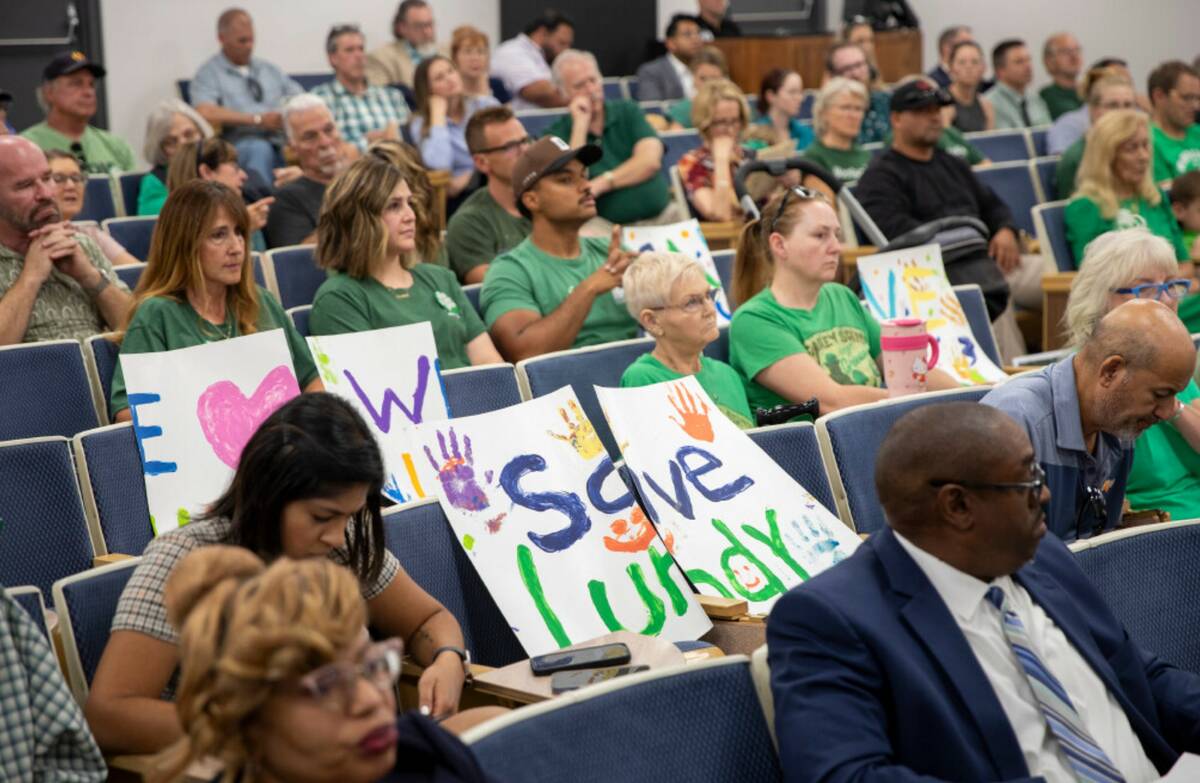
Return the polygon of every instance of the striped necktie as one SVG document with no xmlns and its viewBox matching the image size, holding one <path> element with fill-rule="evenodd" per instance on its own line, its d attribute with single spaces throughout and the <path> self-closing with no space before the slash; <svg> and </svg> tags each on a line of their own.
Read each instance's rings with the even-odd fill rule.
<svg viewBox="0 0 1200 783">
<path fill-rule="evenodd" d="M 1124 783 L 1124 778 L 1088 733 L 1063 686 L 1045 666 L 1033 649 L 1024 626 L 1017 614 L 1005 607 L 1005 594 L 999 587 L 993 586 L 987 590 L 986 597 L 1001 613 L 1003 630 L 1012 649 L 1025 674 L 1045 719 L 1077 779 L 1091 783 Z"/>
</svg>

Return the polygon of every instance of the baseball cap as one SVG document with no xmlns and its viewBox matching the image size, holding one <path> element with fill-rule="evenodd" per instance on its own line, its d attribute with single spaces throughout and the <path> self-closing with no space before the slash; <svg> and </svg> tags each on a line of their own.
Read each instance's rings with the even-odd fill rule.
<svg viewBox="0 0 1200 783">
<path fill-rule="evenodd" d="M 522 203 L 522 195 L 545 176 L 560 170 L 572 160 L 578 160 L 585 166 L 591 165 L 601 158 L 602 152 L 598 146 L 589 144 L 573 149 L 563 140 L 554 136 L 548 136 L 537 141 L 527 149 L 514 166 L 513 177 L 513 186 L 515 198 L 520 212 L 528 214 Z"/>
<path fill-rule="evenodd" d="M 76 50 L 56 55 L 45 68 L 43 72 L 43 80 L 48 81 L 85 69 L 91 73 L 96 79 L 103 78 L 106 74 L 105 68 L 90 61 L 83 52 Z"/>
<path fill-rule="evenodd" d="M 890 111 L 897 112 L 919 109 L 932 105 L 947 106 L 953 103 L 953 99 L 948 92 L 929 79 L 925 78 L 919 78 L 895 88 L 890 99 Z"/>
<path fill-rule="evenodd" d="M 13 99 L 13 94 L 4 88 L 0 88 L 0 104 L 4 104 L 11 103 Z"/>
</svg>

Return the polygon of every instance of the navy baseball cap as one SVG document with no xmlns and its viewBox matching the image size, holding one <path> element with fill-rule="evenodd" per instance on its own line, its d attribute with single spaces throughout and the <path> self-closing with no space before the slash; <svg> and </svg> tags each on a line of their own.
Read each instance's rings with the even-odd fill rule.
<svg viewBox="0 0 1200 783">
<path fill-rule="evenodd" d="M 48 81 L 86 69 L 97 79 L 102 78 L 106 75 L 105 69 L 101 66 L 90 61 L 83 52 L 77 50 L 69 52 L 61 53 L 53 58 L 43 71 L 43 80 Z"/>
</svg>

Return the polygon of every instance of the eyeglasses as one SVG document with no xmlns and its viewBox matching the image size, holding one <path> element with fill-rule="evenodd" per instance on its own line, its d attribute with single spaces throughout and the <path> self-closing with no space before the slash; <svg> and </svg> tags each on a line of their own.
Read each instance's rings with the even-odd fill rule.
<svg viewBox="0 0 1200 783">
<path fill-rule="evenodd" d="M 725 128 L 734 129 L 742 126 L 742 120 L 739 118 L 728 118 L 724 119 L 714 119 L 709 122 L 706 127 L 709 129 Z"/>
<path fill-rule="evenodd" d="M 778 209 L 772 219 L 767 232 L 768 236 L 774 232 L 782 216 L 786 210 L 789 201 L 793 196 L 802 201 L 821 199 L 823 200 L 824 196 L 821 192 L 801 186 L 795 186 L 787 189 Z"/>
<path fill-rule="evenodd" d="M 1081 524 L 1088 511 L 1095 520 L 1091 532 L 1092 536 L 1099 534 L 1106 528 L 1108 523 L 1107 502 L 1105 496 L 1101 490 L 1089 485 L 1084 485 L 1084 500 L 1079 504 L 1075 520 L 1075 528 L 1078 537 L 1081 532 Z"/>
<path fill-rule="evenodd" d="M 1033 499 L 1037 499 L 1046 483 L 1046 475 L 1040 464 L 1034 463 L 1031 469 L 1032 480 L 1025 482 L 1002 482 L 998 483 L 966 482 L 954 480 L 930 480 L 930 485 L 936 487 L 952 484 L 969 489 L 982 490 L 1009 491 L 1024 491 Z"/>
<path fill-rule="evenodd" d="M 834 75 L 841 76 L 861 68 L 866 68 L 868 65 L 867 61 L 864 59 L 834 69 Z"/>
<path fill-rule="evenodd" d="M 1191 279 L 1173 279 L 1160 284 L 1150 283 L 1127 287 L 1113 289 L 1113 293 L 1124 295 L 1130 295 L 1138 299 L 1159 299 L 1165 296 L 1173 300 L 1179 300 L 1187 294 L 1191 286 Z"/>
<path fill-rule="evenodd" d="M 245 79 L 247 87 L 253 100 L 256 102 L 262 102 L 264 93 L 261 83 L 251 75 L 246 75 Z"/>
<path fill-rule="evenodd" d="M 678 309 L 687 314 L 696 314 L 705 308 L 706 303 L 711 304 L 715 303 L 719 290 L 715 288 L 710 288 L 704 294 L 700 294 L 689 296 L 682 304 L 676 305 L 666 305 L 647 308 L 658 311 L 670 309 Z"/>
<path fill-rule="evenodd" d="M 533 141 L 532 137 L 527 136 L 520 139 L 514 140 L 501 145 L 477 150 L 474 154 L 488 154 L 495 153 L 510 154 L 531 145 Z"/>
<path fill-rule="evenodd" d="M 365 679 L 384 693 L 393 688 L 400 675 L 403 652 L 403 641 L 398 637 L 370 645 L 365 651 L 359 663 L 339 662 L 327 664 L 301 677 L 298 683 L 298 690 L 311 699 L 321 707 L 330 711 L 348 714 L 353 704 L 359 679 Z"/>
<path fill-rule="evenodd" d="M 65 184 L 68 182 L 74 183 L 76 185 L 82 185 L 86 180 L 85 174 L 73 174 L 55 173 L 51 175 L 52 179 L 56 184 L 61 185 Z"/>
</svg>

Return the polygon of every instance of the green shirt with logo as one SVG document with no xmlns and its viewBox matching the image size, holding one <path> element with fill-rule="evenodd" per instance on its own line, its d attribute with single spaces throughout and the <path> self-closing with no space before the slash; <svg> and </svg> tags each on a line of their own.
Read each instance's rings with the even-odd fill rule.
<svg viewBox="0 0 1200 783">
<path fill-rule="evenodd" d="M 1176 139 L 1169 136 L 1156 125 L 1152 125 L 1152 145 L 1154 157 L 1154 179 L 1156 183 L 1161 183 L 1193 170 L 1200 169 L 1200 124 L 1193 124 L 1187 130 L 1183 139 Z"/>
<path fill-rule="evenodd" d="M 755 418 L 748 401 L 745 387 L 739 374 L 729 364 L 701 355 L 701 366 L 695 377 L 697 381 L 725 416 L 741 429 L 748 429 L 755 426 Z M 685 377 L 669 368 L 649 352 L 636 358 L 621 376 L 620 387 L 637 387 L 651 385 L 662 382 L 678 380 Z"/>
<path fill-rule="evenodd" d="M 735 310 L 730 329 L 730 363 L 746 379 L 748 400 L 754 408 L 767 408 L 791 402 L 753 380 L 759 373 L 786 357 L 797 354 L 808 354 L 827 371 L 834 382 L 843 385 L 882 386 L 882 377 L 876 360 L 880 354 L 880 325 L 848 287 L 835 283 L 826 283 L 821 287 L 816 304 L 810 309 L 784 307 L 778 302 L 769 286 Z"/>
<path fill-rule="evenodd" d="M 136 168 L 135 156 L 128 143 L 116 135 L 89 125 L 78 143 L 82 151 L 71 150 L 76 142 L 55 130 L 43 121 L 23 131 L 21 135 L 32 141 L 44 151 L 58 150 L 73 152 L 81 159 L 82 166 L 86 173 L 93 174 L 116 173 L 132 171 Z"/>
<path fill-rule="evenodd" d="M 843 184 L 855 183 L 862 175 L 871 161 L 871 152 L 855 145 L 849 150 L 831 148 L 825 145 L 818 139 L 808 146 L 801 157 L 816 163 L 824 168 Z"/>
<path fill-rule="evenodd" d="M 1082 262 L 1087 245 L 1096 237 L 1109 231 L 1140 227 L 1146 228 L 1152 233 L 1169 241 L 1175 250 L 1177 260 L 1188 261 L 1189 253 L 1183 242 L 1182 232 L 1170 206 L 1168 198 L 1160 190 L 1160 202 L 1153 206 L 1143 198 L 1127 199 L 1120 202 L 1117 214 L 1111 219 L 1104 218 L 1097 203 L 1089 198 L 1081 196 L 1070 201 L 1063 212 L 1067 237 L 1074 253 L 1076 270 Z"/>
<path fill-rule="evenodd" d="M 450 266 L 461 280 L 475 267 L 489 263 L 518 244 L 531 233 L 531 222 L 528 218 L 514 216 L 498 204 L 485 186 L 473 193 L 460 205 L 448 223 L 445 240 Z"/>
<path fill-rule="evenodd" d="M 515 310 L 533 311 L 544 317 L 557 309 L 575 287 L 606 262 L 609 242 L 608 238 L 580 238 L 580 255 L 572 258 L 557 257 L 542 251 L 528 238 L 490 265 L 483 282 L 480 305 L 489 329 L 506 313 Z M 596 298 L 573 344 L 578 347 L 634 338 L 639 327 L 624 305 L 622 289 L 615 289 Z"/>
<path fill-rule="evenodd" d="M 315 295 L 309 323 L 310 333 L 315 336 L 364 331 L 429 321 L 431 325 L 441 368 L 445 370 L 471 366 L 465 346 L 485 331 L 482 321 L 467 299 L 453 272 L 443 267 L 421 263 L 410 268 L 414 283 L 408 288 L 388 288 L 372 277 L 357 279 L 340 272 L 332 272 Z"/>
</svg>

